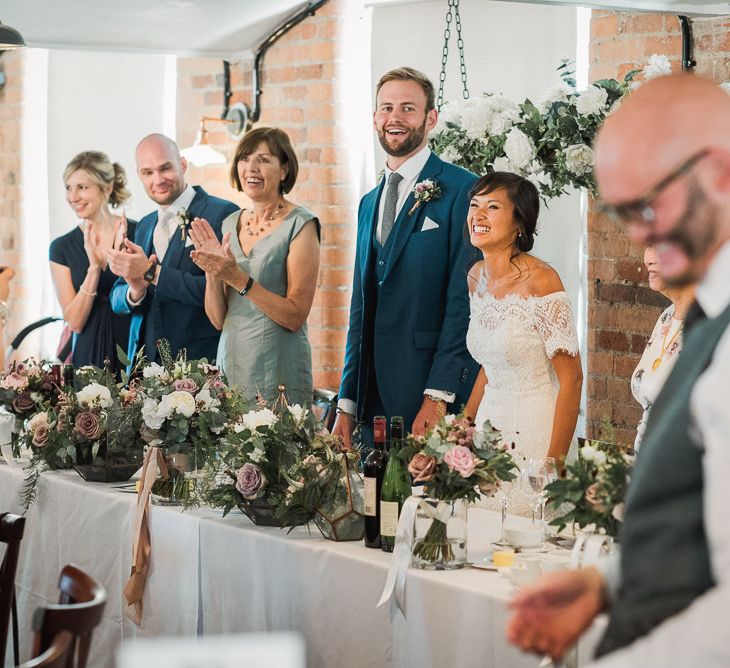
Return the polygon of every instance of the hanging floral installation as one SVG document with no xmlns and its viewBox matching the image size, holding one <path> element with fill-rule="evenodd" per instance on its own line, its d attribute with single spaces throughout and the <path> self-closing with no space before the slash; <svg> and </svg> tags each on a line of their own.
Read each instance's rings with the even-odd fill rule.
<svg viewBox="0 0 730 668">
<path fill-rule="evenodd" d="M 643 70 L 630 70 L 622 80 L 601 79 L 579 92 L 569 64 L 564 62 L 558 69 L 560 81 L 534 102 L 528 98 L 518 104 L 499 94 L 487 93 L 480 97 L 448 102 L 441 109 L 439 121 L 431 136 L 431 148 L 443 159 L 464 167 L 478 175 L 496 171 L 511 171 L 526 177 L 536 185 L 544 201 L 565 194 L 569 188 L 585 188 L 593 195 L 597 190 L 593 170 L 593 140 L 604 119 L 619 106 L 622 98 L 641 83 L 635 80 L 640 73 L 645 80 L 672 73 L 667 56 L 653 55 Z M 722 84 L 723 88 L 728 89 L 729 84 Z"/>
</svg>

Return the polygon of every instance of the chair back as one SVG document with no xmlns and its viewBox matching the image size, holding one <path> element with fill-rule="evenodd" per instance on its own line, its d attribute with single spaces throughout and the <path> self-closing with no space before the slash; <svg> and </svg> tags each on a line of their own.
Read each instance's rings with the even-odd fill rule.
<svg viewBox="0 0 730 668">
<path fill-rule="evenodd" d="M 33 656 L 39 656 L 49 648 L 58 634 L 63 631 L 70 631 L 74 637 L 73 647 L 70 660 L 65 664 L 68 668 L 76 667 L 85 668 L 89 653 L 92 631 L 100 623 L 107 598 L 106 590 L 99 582 L 73 565 L 67 565 L 62 569 L 59 581 L 60 596 L 58 605 L 48 605 L 37 609 L 34 614 L 32 625 L 34 633 Z"/>
<path fill-rule="evenodd" d="M 8 638 L 9 622 L 14 599 L 14 589 L 20 545 L 24 532 L 25 518 L 20 516 L 2 512 L 0 516 L 0 542 L 7 544 L 4 557 L 0 566 L 0 666 L 4 666 Z M 17 638 L 15 644 L 17 648 Z"/>
<path fill-rule="evenodd" d="M 47 650 L 40 655 L 17 667 L 19 668 L 66 668 L 72 660 L 74 647 L 74 635 L 69 631 L 62 631 L 55 637 Z"/>
</svg>

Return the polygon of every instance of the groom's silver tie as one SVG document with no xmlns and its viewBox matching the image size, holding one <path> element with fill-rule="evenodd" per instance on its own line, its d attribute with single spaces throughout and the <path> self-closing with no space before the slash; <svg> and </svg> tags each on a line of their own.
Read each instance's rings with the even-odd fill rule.
<svg viewBox="0 0 730 668">
<path fill-rule="evenodd" d="M 381 229 L 381 245 L 385 245 L 395 223 L 396 211 L 398 196 L 398 186 L 403 177 L 396 172 L 392 172 L 389 177 L 385 199 Z"/>
</svg>

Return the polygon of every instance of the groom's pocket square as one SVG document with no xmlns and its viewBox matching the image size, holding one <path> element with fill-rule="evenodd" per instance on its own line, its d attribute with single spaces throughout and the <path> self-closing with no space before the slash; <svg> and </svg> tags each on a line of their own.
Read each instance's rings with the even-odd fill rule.
<svg viewBox="0 0 730 668">
<path fill-rule="evenodd" d="M 433 229 L 438 229 L 440 225 L 430 218 L 426 217 L 422 226 L 421 231 L 427 231 Z"/>
</svg>

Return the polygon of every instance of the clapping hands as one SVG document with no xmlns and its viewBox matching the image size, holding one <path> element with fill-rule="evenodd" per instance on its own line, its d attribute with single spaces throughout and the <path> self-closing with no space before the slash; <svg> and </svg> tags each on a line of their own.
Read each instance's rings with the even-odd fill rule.
<svg viewBox="0 0 730 668">
<path fill-rule="evenodd" d="M 190 236 L 195 247 L 190 256 L 195 264 L 213 278 L 230 284 L 234 281 L 241 279 L 242 272 L 238 269 L 236 261 L 230 246 L 230 231 L 224 235 L 222 243 L 218 240 L 213 229 L 205 219 L 195 218 L 192 222 L 190 230 Z"/>
</svg>

